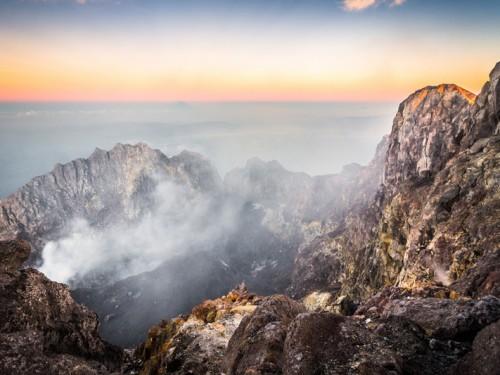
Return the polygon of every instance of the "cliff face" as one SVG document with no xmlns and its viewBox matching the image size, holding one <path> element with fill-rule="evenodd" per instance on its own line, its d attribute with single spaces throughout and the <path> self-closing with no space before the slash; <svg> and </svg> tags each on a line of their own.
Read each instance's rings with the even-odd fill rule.
<svg viewBox="0 0 500 375">
<path fill-rule="evenodd" d="M 498 106 L 500 65 L 498 64 L 478 97 L 454 85 L 442 85 L 419 90 L 402 103 L 395 118 L 385 159 L 384 178 L 374 200 L 353 210 L 331 233 L 318 238 L 300 252 L 296 258 L 291 293 L 301 297 L 314 290 L 322 290 L 359 299 L 368 297 L 384 286 L 394 285 L 412 289 L 436 285 L 450 285 L 456 292 L 473 296 L 499 293 L 499 243 L 498 220 L 500 216 L 499 161 L 500 142 L 499 131 L 500 106 Z"/>
<path fill-rule="evenodd" d="M 41 273 L 33 269 L 18 270 L 30 254 L 29 244 L 24 241 L 0 241 L 0 258 L 3 264 L 0 273 L 0 374 L 108 374 L 120 370 L 123 354 L 122 350 L 103 341 L 97 333 L 98 325 L 97 315 L 85 307 L 76 303 L 72 298 L 67 287 L 49 280 Z"/>
<path fill-rule="evenodd" d="M 75 218 L 85 219 L 93 227 L 105 227 L 118 222 L 131 222 L 139 218 L 155 204 L 151 194 L 160 180 L 170 180 L 199 191 L 210 191 L 220 188 L 221 183 L 220 178 L 209 162 L 196 154 L 184 152 L 169 159 L 158 150 L 154 150 L 144 144 L 130 145 L 117 144 L 110 152 L 98 149 L 87 159 L 78 159 L 63 165 L 59 164 L 48 174 L 36 177 L 10 196 L 0 201 L 0 239 L 19 238 L 29 241 L 34 247 L 34 256 L 39 256 L 44 244 L 49 240 L 57 239 L 63 235 L 68 223 Z"/>
</svg>

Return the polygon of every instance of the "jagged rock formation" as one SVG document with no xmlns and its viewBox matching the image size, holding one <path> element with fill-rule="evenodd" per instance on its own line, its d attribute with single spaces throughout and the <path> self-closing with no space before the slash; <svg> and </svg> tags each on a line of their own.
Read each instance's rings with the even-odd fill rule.
<svg viewBox="0 0 500 375">
<path fill-rule="evenodd" d="M 249 293 L 244 285 L 241 285 L 226 295 L 214 300 L 208 300 L 193 308 L 191 314 L 164 321 L 150 329 L 146 341 L 135 350 L 136 365 L 140 375 L 179 374 L 220 374 L 222 370 L 222 362 L 228 342 L 244 317 L 252 313 L 261 302 L 260 298 L 253 294 Z"/>
<path fill-rule="evenodd" d="M 0 374 L 80 374 L 84 375 L 99 374 L 109 374 L 120 370 L 123 357 L 122 350 L 103 341 L 97 333 L 98 325 L 97 316 L 85 307 L 76 303 L 72 298 L 67 287 L 49 280 L 41 273 L 33 269 L 18 270 L 30 255 L 30 245 L 24 241 L 0 241 L 0 258 L 2 262 L 0 273 Z"/>
<path fill-rule="evenodd" d="M 428 297 L 432 295 L 449 296 L 451 291 L 446 288 L 417 291 L 413 294 L 404 289 L 386 289 L 362 305 L 353 317 L 348 317 L 328 312 L 307 312 L 303 305 L 282 295 L 260 298 L 251 295 L 244 289 L 236 290 L 219 299 L 205 302 L 195 307 L 189 316 L 183 316 L 164 322 L 150 330 L 147 340 L 136 351 L 136 369 L 141 374 L 183 374 L 196 373 L 219 374 L 341 374 L 469 374 L 480 373 L 493 375 L 497 369 L 493 364 L 480 368 L 480 358 L 491 358 L 495 364 L 498 339 L 495 334 L 500 316 L 500 299 L 490 296 L 477 300 Z"/>
<path fill-rule="evenodd" d="M 136 220 L 155 203 L 151 194 L 159 180 L 169 179 L 192 189 L 203 191 L 210 191 L 220 189 L 221 181 L 218 174 L 208 161 L 199 155 L 185 151 L 176 156 L 169 158 L 159 151 L 140 143 L 134 146 L 118 144 L 110 151 L 98 149 L 87 159 L 78 159 L 65 164 L 59 164 L 48 174 L 36 177 L 13 194 L 0 201 L 0 239 L 18 238 L 27 240 L 34 248 L 34 256 L 39 257 L 44 244 L 49 240 L 58 239 L 63 235 L 68 223 L 75 218 L 85 219 L 94 227 L 108 227 L 112 223 Z"/>
<path fill-rule="evenodd" d="M 498 228 L 500 214 L 499 163 L 500 141 L 499 129 L 500 107 L 498 100 L 500 89 L 500 64 L 498 64 L 478 97 L 454 85 L 442 85 L 419 90 L 402 103 L 395 118 L 385 159 L 384 180 L 374 200 L 370 203 L 356 208 L 331 232 L 314 240 L 297 255 L 292 285 L 290 291 L 294 296 L 301 297 L 319 289 L 337 295 L 348 295 L 357 300 L 368 297 L 386 285 L 395 285 L 411 289 L 436 285 L 450 285 L 457 292 L 465 295 L 479 296 L 493 293 L 497 295 L 500 269 L 499 254 L 500 234 Z"/>
</svg>

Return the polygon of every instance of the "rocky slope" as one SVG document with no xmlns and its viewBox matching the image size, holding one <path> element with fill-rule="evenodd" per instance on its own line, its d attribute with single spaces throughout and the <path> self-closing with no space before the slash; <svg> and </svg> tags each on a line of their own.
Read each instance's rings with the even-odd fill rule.
<svg viewBox="0 0 500 375">
<path fill-rule="evenodd" d="M 73 300 L 66 286 L 50 281 L 41 273 L 31 268 L 19 270 L 30 254 L 30 245 L 24 241 L 0 241 L 0 374 L 82 374 L 82 375 L 119 373 L 124 355 L 122 350 L 103 341 L 98 334 L 98 322 L 97 315 Z"/>
<path fill-rule="evenodd" d="M 492 294 L 498 295 L 500 266 L 499 259 L 500 176 L 499 155 L 500 147 L 499 124 L 500 66 L 498 63 L 478 97 L 454 85 L 442 85 L 419 90 L 402 103 L 395 118 L 385 159 L 384 180 L 373 201 L 352 211 L 333 231 L 317 239 L 299 253 L 296 259 L 291 294 L 300 297 L 318 289 L 338 295 L 346 295 L 358 300 L 368 297 L 384 286 L 394 285 L 411 289 L 436 285 L 449 285 L 458 293 L 473 296 Z"/>
<path fill-rule="evenodd" d="M 498 339 L 487 341 L 497 329 L 495 321 L 500 318 L 500 300 L 494 297 L 486 297 L 477 301 L 411 297 L 386 301 L 376 307 L 384 312 L 378 316 L 372 307 L 369 315 L 358 314 L 349 317 L 327 312 L 315 312 L 305 311 L 304 307 L 283 296 L 273 296 L 264 301 L 253 314 L 244 319 L 229 342 L 224 363 L 227 374 L 391 374 L 419 374 L 456 373 L 464 370 L 465 366 L 481 371 L 481 364 L 473 359 L 478 353 L 471 346 L 483 345 L 481 355 L 493 359 L 497 350 Z M 497 369 L 492 370 L 483 374 L 494 374 Z"/>
<path fill-rule="evenodd" d="M 216 300 L 204 302 L 194 308 L 191 314 L 164 321 L 150 329 L 147 340 L 135 350 L 134 371 L 142 375 L 163 374 L 308 374 L 430 374 L 478 374 L 495 375 L 498 368 L 498 322 L 500 318 L 500 299 L 490 296 L 475 300 L 467 298 L 449 299 L 450 290 L 444 287 L 413 292 L 394 287 L 385 289 L 367 301 L 351 317 L 308 306 L 283 295 L 257 297 L 240 288 Z M 487 366 L 482 365 L 482 360 L 488 360 Z"/>
<path fill-rule="evenodd" d="M 248 292 L 247 288 L 242 284 L 224 296 L 213 300 L 207 300 L 193 308 L 190 314 L 177 317 L 154 326 L 149 330 L 147 340 L 135 350 L 135 366 L 140 375 L 152 375 L 168 373 L 175 374 L 220 374 L 222 370 L 222 363 L 228 342 L 244 317 L 250 315 L 261 302 L 261 298 Z"/>
</svg>

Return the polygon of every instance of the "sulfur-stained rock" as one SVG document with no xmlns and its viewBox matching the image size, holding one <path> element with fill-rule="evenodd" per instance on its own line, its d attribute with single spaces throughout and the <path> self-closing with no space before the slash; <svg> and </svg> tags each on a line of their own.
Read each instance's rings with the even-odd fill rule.
<svg viewBox="0 0 500 375">
<path fill-rule="evenodd" d="M 19 238 L 27 240 L 34 248 L 32 255 L 32 262 L 37 260 L 44 245 L 47 241 L 58 237 L 68 223 L 74 218 L 85 219 L 89 222 L 101 227 L 120 221 L 132 221 L 138 218 L 154 204 L 152 193 L 160 178 L 165 177 L 183 184 L 189 188 L 204 191 L 212 191 L 221 187 L 222 182 L 218 174 L 209 162 L 200 155 L 185 151 L 171 158 L 143 143 L 135 145 L 117 144 L 110 152 L 98 148 L 86 159 L 78 159 L 65 164 L 57 164 L 50 173 L 36 177 L 13 194 L 0 201 L 0 239 Z"/>
</svg>

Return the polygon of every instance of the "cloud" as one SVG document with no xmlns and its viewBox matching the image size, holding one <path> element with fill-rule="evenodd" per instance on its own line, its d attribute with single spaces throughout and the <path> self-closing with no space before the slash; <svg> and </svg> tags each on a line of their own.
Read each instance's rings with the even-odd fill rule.
<svg viewBox="0 0 500 375">
<path fill-rule="evenodd" d="M 393 0 L 390 5 L 391 6 L 398 6 L 403 4 L 403 2 L 404 4 L 406 0 Z"/>
<path fill-rule="evenodd" d="M 403 4 L 407 0 L 343 0 L 343 9 L 347 11 L 361 11 L 371 7 L 376 6 L 382 3 L 388 3 L 390 7 L 399 6 Z"/>
</svg>

